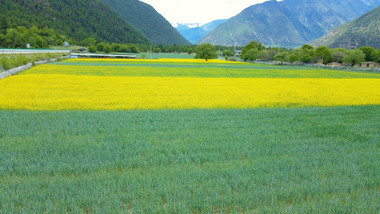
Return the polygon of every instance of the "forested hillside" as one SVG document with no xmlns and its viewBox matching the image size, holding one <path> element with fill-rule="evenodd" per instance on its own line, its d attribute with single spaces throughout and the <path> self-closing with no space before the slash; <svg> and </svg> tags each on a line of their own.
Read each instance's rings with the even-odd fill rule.
<svg viewBox="0 0 380 214">
<path fill-rule="evenodd" d="M 130 24 L 150 39 L 156 44 L 160 44 L 160 43 L 165 45 L 170 44 L 190 44 L 177 30 L 173 28 L 171 24 L 151 6 L 147 4 L 137 0 L 100 0 L 107 5 L 121 16 L 126 22 Z"/>
<path fill-rule="evenodd" d="M 365 46 L 369 46 L 380 50 L 380 7 L 378 7 L 373 10 L 358 18 L 348 23 L 335 28 L 328 33 L 323 37 L 311 43 L 315 46 L 328 46 L 332 48 L 342 47 L 344 48 L 351 49 L 360 47 Z"/>
<path fill-rule="evenodd" d="M 380 5 L 380 0 L 286 0 L 280 1 L 272 0 L 260 4 L 254 5 L 246 9 L 236 16 L 230 19 L 216 28 L 197 43 L 211 43 L 215 45 L 243 45 L 253 40 L 258 41 L 267 45 L 280 45 L 285 46 L 300 45 L 309 42 L 322 36 L 335 27 L 354 19 Z"/>
<path fill-rule="evenodd" d="M 7 28 L 20 26 L 24 26 L 28 28 L 35 26 L 39 28 L 46 27 L 52 28 L 59 33 L 79 41 L 89 37 L 93 37 L 99 41 L 122 43 L 133 43 L 146 44 L 151 41 L 127 23 L 115 12 L 108 7 L 97 0 L 62 0 L 58 1 L 54 0 L 0 0 L 0 17 L 2 21 L 1 28 Z"/>
</svg>

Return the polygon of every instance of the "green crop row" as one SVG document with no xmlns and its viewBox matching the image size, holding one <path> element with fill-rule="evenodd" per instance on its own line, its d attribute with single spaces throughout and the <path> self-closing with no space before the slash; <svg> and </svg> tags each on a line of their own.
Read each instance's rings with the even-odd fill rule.
<svg viewBox="0 0 380 214">
<path fill-rule="evenodd" d="M 223 63 L 199 63 L 177 62 L 146 62 L 130 61 L 126 60 L 122 61 L 90 61 L 82 60 L 78 61 L 72 60 L 69 60 L 60 62 L 54 63 L 34 68 L 22 74 L 56 74 L 79 75 L 106 76 L 140 76 L 163 77 L 215 77 L 238 78 L 333 78 L 380 78 L 380 74 L 370 73 L 361 73 L 345 71 L 338 71 L 315 68 L 296 66 L 285 66 L 263 65 L 244 63 L 229 64 Z"/>
<path fill-rule="evenodd" d="M 272 109 L 228 110 L 131 111 L 72 111 L 56 112 L 34 111 L 0 111 L 0 213 L 86 213 L 210 213 L 214 212 L 251 213 L 377 213 L 379 209 L 380 161 L 380 106 L 358 106 L 352 107 Z"/>
</svg>

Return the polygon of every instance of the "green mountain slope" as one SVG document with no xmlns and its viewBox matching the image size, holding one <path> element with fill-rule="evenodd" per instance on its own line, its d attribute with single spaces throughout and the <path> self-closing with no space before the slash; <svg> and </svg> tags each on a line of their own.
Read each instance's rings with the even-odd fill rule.
<svg viewBox="0 0 380 214">
<path fill-rule="evenodd" d="M 352 49 L 364 46 L 370 46 L 380 50 L 380 7 L 378 7 L 354 20 L 350 22 L 335 28 L 321 38 L 311 43 L 314 46 L 327 46 L 332 48 L 343 47 L 343 48 Z"/>
<path fill-rule="evenodd" d="M 198 44 L 208 42 L 217 45 L 227 45 L 231 46 L 236 45 L 245 45 L 254 39 L 266 45 L 282 45 L 286 46 L 303 44 L 318 38 L 322 36 L 330 30 L 335 27 L 360 16 L 361 15 L 380 5 L 380 0 L 286 0 L 280 1 L 272 0 L 260 4 L 254 5 L 246 9 L 239 14 L 220 25 L 198 42 Z"/>
<path fill-rule="evenodd" d="M 177 30 L 173 28 L 171 24 L 151 6 L 138 0 L 100 0 L 107 5 L 121 16 L 125 21 L 133 26 L 154 42 L 152 43 L 159 44 L 190 44 Z"/>
<path fill-rule="evenodd" d="M 45 0 L 0 0 L 0 18 L 5 19 L 8 25 L 12 27 L 21 25 L 28 27 L 34 26 L 41 27 L 47 26 L 54 29 L 61 34 L 66 35 L 77 40 L 82 40 L 89 37 L 93 37 L 99 41 L 123 43 L 139 43 L 146 44 L 151 41 L 127 23 L 115 12 L 108 7 L 97 0 Z"/>
</svg>

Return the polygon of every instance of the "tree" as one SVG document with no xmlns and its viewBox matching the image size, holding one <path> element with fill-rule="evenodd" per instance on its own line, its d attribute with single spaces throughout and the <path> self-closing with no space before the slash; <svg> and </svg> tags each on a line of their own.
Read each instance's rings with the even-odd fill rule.
<svg viewBox="0 0 380 214">
<path fill-rule="evenodd" d="M 373 60 L 372 56 L 375 51 L 376 51 L 375 48 L 371 47 L 360 47 L 359 50 L 361 50 L 365 55 L 365 61 L 369 62 L 372 61 L 373 61 Z"/>
<path fill-rule="evenodd" d="M 343 48 L 336 48 L 338 49 L 333 49 L 332 60 L 333 62 L 342 63 L 343 63 L 343 59 L 347 54 L 345 49 Z"/>
<path fill-rule="evenodd" d="M 301 49 L 306 50 L 314 50 L 314 47 L 308 44 L 304 44 L 301 48 Z"/>
<path fill-rule="evenodd" d="M 134 53 L 138 53 L 138 50 L 136 46 L 134 45 L 130 45 L 129 48 L 129 52 Z"/>
<path fill-rule="evenodd" d="M 268 60 L 269 56 L 269 52 L 266 50 L 261 50 L 263 51 L 259 51 L 257 58 L 261 60 Z"/>
<path fill-rule="evenodd" d="M 247 57 L 245 56 L 247 52 L 251 49 L 257 49 L 257 51 L 261 51 L 265 49 L 265 46 L 263 44 L 256 41 L 252 41 L 250 42 L 242 49 L 241 56 L 242 59 L 247 60 Z"/>
<path fill-rule="evenodd" d="M 119 52 L 121 47 L 121 45 L 119 44 L 113 43 L 111 46 L 111 50 L 115 52 Z"/>
<path fill-rule="evenodd" d="M 157 47 L 153 49 L 153 52 L 156 53 L 161 53 L 162 52 L 160 48 Z"/>
<path fill-rule="evenodd" d="M 371 58 L 372 56 L 373 62 L 375 62 L 380 63 L 380 50 L 378 50 L 380 49 L 376 50 L 373 52 Z"/>
<path fill-rule="evenodd" d="M 286 62 L 286 59 L 288 55 L 288 53 L 286 52 L 281 52 L 277 54 L 274 56 L 274 58 L 276 61 L 280 61 L 281 62 L 281 66 L 285 60 Z"/>
<path fill-rule="evenodd" d="M 365 55 L 362 50 L 357 49 L 356 50 L 352 50 L 348 51 L 348 52 L 347 56 L 344 57 L 343 62 L 346 64 L 350 64 L 352 66 L 363 63 L 365 60 Z"/>
<path fill-rule="evenodd" d="M 299 61 L 299 59 L 298 55 L 294 54 L 291 54 L 288 59 L 289 62 L 292 63 Z"/>
<path fill-rule="evenodd" d="M 228 50 L 224 50 L 222 53 L 223 56 L 227 56 L 230 57 L 234 55 L 234 53 L 232 51 Z"/>
<path fill-rule="evenodd" d="M 249 49 L 245 54 L 242 59 L 244 59 L 245 61 L 249 60 L 247 61 L 255 61 L 257 58 L 259 52 L 258 49 L 254 48 L 250 49 Z"/>
<path fill-rule="evenodd" d="M 95 46 L 97 42 L 94 38 L 90 37 L 85 39 L 84 39 L 82 43 L 84 43 L 82 44 L 88 47 L 91 46 Z"/>
<path fill-rule="evenodd" d="M 195 53 L 196 53 L 195 58 L 200 59 L 205 59 L 207 61 L 209 59 L 214 59 L 218 57 L 218 56 L 214 47 L 210 43 L 206 43 L 197 47 Z"/>
<path fill-rule="evenodd" d="M 304 63 L 311 63 L 312 59 L 312 57 L 310 55 L 306 54 L 301 57 L 301 61 Z"/>
<path fill-rule="evenodd" d="M 97 50 L 96 46 L 92 45 L 88 47 L 88 51 L 92 53 L 95 53 Z"/>
<path fill-rule="evenodd" d="M 188 48 L 187 51 L 188 54 L 190 55 L 194 52 L 192 48 Z"/>
<path fill-rule="evenodd" d="M 97 51 L 103 51 L 105 46 L 105 43 L 98 43 L 96 47 L 97 49 Z"/>
<path fill-rule="evenodd" d="M 111 51 L 111 46 L 107 44 L 105 44 L 104 47 L 103 51 L 106 53 L 110 53 Z"/>
<path fill-rule="evenodd" d="M 323 64 L 327 64 L 331 62 L 332 62 L 332 53 L 330 49 L 328 47 L 324 46 L 322 46 L 318 47 L 315 51 L 315 56 L 316 56 L 321 60 Z"/>
</svg>

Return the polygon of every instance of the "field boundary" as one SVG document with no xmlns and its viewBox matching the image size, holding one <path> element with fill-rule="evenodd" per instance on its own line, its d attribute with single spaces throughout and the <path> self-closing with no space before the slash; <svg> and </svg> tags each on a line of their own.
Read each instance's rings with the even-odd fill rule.
<svg viewBox="0 0 380 214">
<path fill-rule="evenodd" d="M 31 63 L 14 68 L 8 70 L 0 73 L 0 80 L 16 74 L 20 72 L 31 68 L 32 66 L 37 65 L 44 64 L 50 62 L 54 62 L 58 60 L 55 57 L 54 59 L 46 60 L 39 61 Z"/>
</svg>

